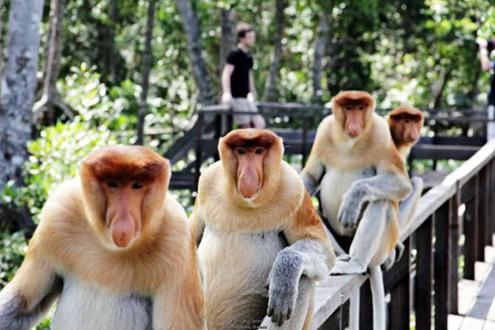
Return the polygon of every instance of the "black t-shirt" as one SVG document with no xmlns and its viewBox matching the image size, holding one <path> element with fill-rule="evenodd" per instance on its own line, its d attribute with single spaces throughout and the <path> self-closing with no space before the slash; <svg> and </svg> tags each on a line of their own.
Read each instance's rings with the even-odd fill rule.
<svg viewBox="0 0 495 330">
<path fill-rule="evenodd" d="M 492 71 L 491 84 L 490 91 L 488 95 L 488 104 L 491 105 L 495 105 L 495 62 L 492 62 Z"/>
<path fill-rule="evenodd" d="M 253 66 L 253 58 L 251 55 L 236 47 L 227 56 L 226 63 L 233 65 L 234 69 L 231 76 L 231 91 L 232 97 L 241 97 L 245 98 L 250 91 L 249 84 L 249 73 Z"/>
</svg>

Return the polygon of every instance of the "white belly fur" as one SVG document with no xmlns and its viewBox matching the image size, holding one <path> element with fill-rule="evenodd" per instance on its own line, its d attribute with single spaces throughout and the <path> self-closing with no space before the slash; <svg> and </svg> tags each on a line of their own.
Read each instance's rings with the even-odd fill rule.
<svg viewBox="0 0 495 330">
<path fill-rule="evenodd" d="M 146 298 L 130 295 L 116 294 L 108 289 L 95 285 L 82 283 L 71 277 L 65 277 L 63 291 L 58 301 L 57 307 L 52 324 L 52 329 L 57 330 L 85 330 L 89 329 L 96 330 L 140 330 L 151 329 L 151 304 Z"/>
<path fill-rule="evenodd" d="M 258 306 L 267 296 L 266 282 L 274 261 L 278 253 L 284 246 L 278 235 L 278 231 L 272 231 L 261 234 L 247 234 L 231 232 L 223 232 L 212 229 L 207 226 L 198 249 L 200 267 L 203 276 L 209 328 L 212 324 L 228 323 L 230 317 L 242 318 L 249 314 L 256 314 L 260 310 L 264 315 L 267 306 Z"/>
<path fill-rule="evenodd" d="M 334 230 L 341 235 L 346 236 L 353 236 L 355 229 L 346 229 L 339 222 L 337 217 L 343 194 L 348 191 L 354 181 L 363 178 L 363 171 L 347 172 L 332 168 L 326 168 L 325 174 L 321 182 L 321 201 L 324 214 Z"/>
</svg>

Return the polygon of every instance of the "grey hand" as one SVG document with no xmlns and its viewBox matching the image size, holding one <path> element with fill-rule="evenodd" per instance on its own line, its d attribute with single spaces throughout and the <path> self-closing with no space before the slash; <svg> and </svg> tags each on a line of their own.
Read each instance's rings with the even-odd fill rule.
<svg viewBox="0 0 495 330">
<path fill-rule="evenodd" d="M 270 319 L 280 327 L 285 321 L 289 320 L 295 307 L 296 300 L 298 293 L 299 280 L 302 273 L 302 257 L 298 254 L 289 250 L 282 250 L 278 254 L 268 278 L 269 288 L 269 297 L 267 314 Z"/>
<path fill-rule="evenodd" d="M 358 189 L 351 189 L 352 190 L 347 191 L 343 196 L 340 206 L 338 214 L 338 220 L 344 227 L 349 228 L 353 228 L 357 227 L 358 222 L 362 207 L 364 194 Z"/>
</svg>

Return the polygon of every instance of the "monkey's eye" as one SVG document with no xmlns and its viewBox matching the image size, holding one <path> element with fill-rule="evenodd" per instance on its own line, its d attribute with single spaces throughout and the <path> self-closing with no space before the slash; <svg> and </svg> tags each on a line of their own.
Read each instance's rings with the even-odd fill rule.
<svg viewBox="0 0 495 330">
<path fill-rule="evenodd" d="M 246 148 L 241 147 L 237 147 L 239 148 L 236 148 L 236 152 L 239 154 L 241 154 L 241 155 L 246 153 L 247 152 Z"/>
<path fill-rule="evenodd" d="M 138 181 L 134 182 L 132 185 L 132 189 L 133 189 L 137 190 L 142 188 L 143 187 L 143 183 Z"/>
<path fill-rule="evenodd" d="M 364 110 L 364 106 L 360 106 L 359 105 L 358 110 L 362 110 L 360 111 Z"/>
<path fill-rule="evenodd" d="M 118 184 L 116 180 L 110 180 L 106 181 L 107 186 L 111 188 L 117 188 L 118 186 Z"/>
<path fill-rule="evenodd" d="M 353 108 L 350 106 L 345 106 L 345 108 L 348 112 L 349 111 Z"/>
<path fill-rule="evenodd" d="M 255 150 L 255 154 L 260 155 L 266 150 L 262 147 L 257 147 Z"/>
</svg>

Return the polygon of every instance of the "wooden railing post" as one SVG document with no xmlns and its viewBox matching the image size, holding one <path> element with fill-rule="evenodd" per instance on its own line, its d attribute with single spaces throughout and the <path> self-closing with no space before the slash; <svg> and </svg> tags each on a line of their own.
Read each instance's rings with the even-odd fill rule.
<svg viewBox="0 0 495 330">
<path fill-rule="evenodd" d="M 204 111 L 200 110 L 198 114 L 198 134 L 196 138 L 195 157 L 196 157 L 195 162 L 194 185 L 194 190 L 197 191 L 200 174 L 201 165 L 202 161 L 202 143 L 204 124 L 204 118 L 205 114 Z"/>
<path fill-rule="evenodd" d="M 463 225 L 465 241 L 464 244 L 464 254 L 465 258 L 463 278 L 474 280 L 474 270 L 475 262 L 479 260 L 478 240 L 479 236 L 478 198 L 478 177 L 477 175 L 470 180 L 464 185 L 462 192 L 462 200 L 465 204 L 466 209 L 465 209 Z"/>
<path fill-rule="evenodd" d="M 432 323 L 432 296 L 433 274 L 433 248 L 432 243 L 434 222 L 435 220 L 433 215 L 427 220 L 426 220 L 416 233 L 416 248 L 417 252 L 416 261 L 416 279 L 414 288 L 416 323 L 416 329 L 421 330 L 427 330 L 431 329 Z"/>
<path fill-rule="evenodd" d="M 307 157 L 307 150 L 308 130 L 308 117 L 307 115 L 303 115 L 302 120 L 303 120 L 302 127 L 303 130 L 302 135 L 302 147 L 301 151 L 302 155 L 302 166 L 304 167 L 306 163 Z"/>
<path fill-rule="evenodd" d="M 458 314 L 458 292 L 459 270 L 458 263 L 460 251 L 459 242 L 460 235 L 459 220 L 460 190 L 459 183 L 457 183 L 456 193 L 449 201 L 449 216 L 448 241 L 449 239 L 448 248 L 449 258 L 448 262 L 449 280 L 448 282 L 449 288 L 448 312 L 452 314 Z"/>
<path fill-rule="evenodd" d="M 447 329 L 447 321 L 449 312 L 457 313 L 457 295 L 458 247 L 458 226 L 457 215 L 458 209 L 457 196 L 455 196 L 442 205 L 435 213 L 435 246 L 434 267 L 435 289 L 435 330 Z"/>
<path fill-rule="evenodd" d="M 478 193 L 479 201 L 479 216 L 480 226 L 479 224 L 480 231 L 479 246 L 478 246 L 480 257 L 483 262 L 485 258 L 484 250 L 486 245 L 491 245 L 491 231 L 489 218 L 490 216 L 489 212 L 490 184 L 490 173 L 489 168 L 490 162 L 481 170 L 479 177 L 479 195 Z M 495 187 L 491 187 L 493 190 Z"/>
<path fill-rule="evenodd" d="M 369 279 L 361 286 L 360 293 L 360 319 L 359 321 L 360 325 L 360 329 L 369 329 L 373 322 L 372 308 L 371 297 L 371 292 Z"/>
<path fill-rule="evenodd" d="M 410 257 L 411 253 L 410 246 L 410 238 L 404 242 L 405 247 L 402 258 L 394 268 L 400 269 L 399 270 L 401 277 L 398 281 L 392 288 L 390 292 L 391 298 L 391 302 L 389 308 L 389 330 L 402 329 L 410 329 L 411 297 L 410 275 L 411 265 Z"/>
</svg>

